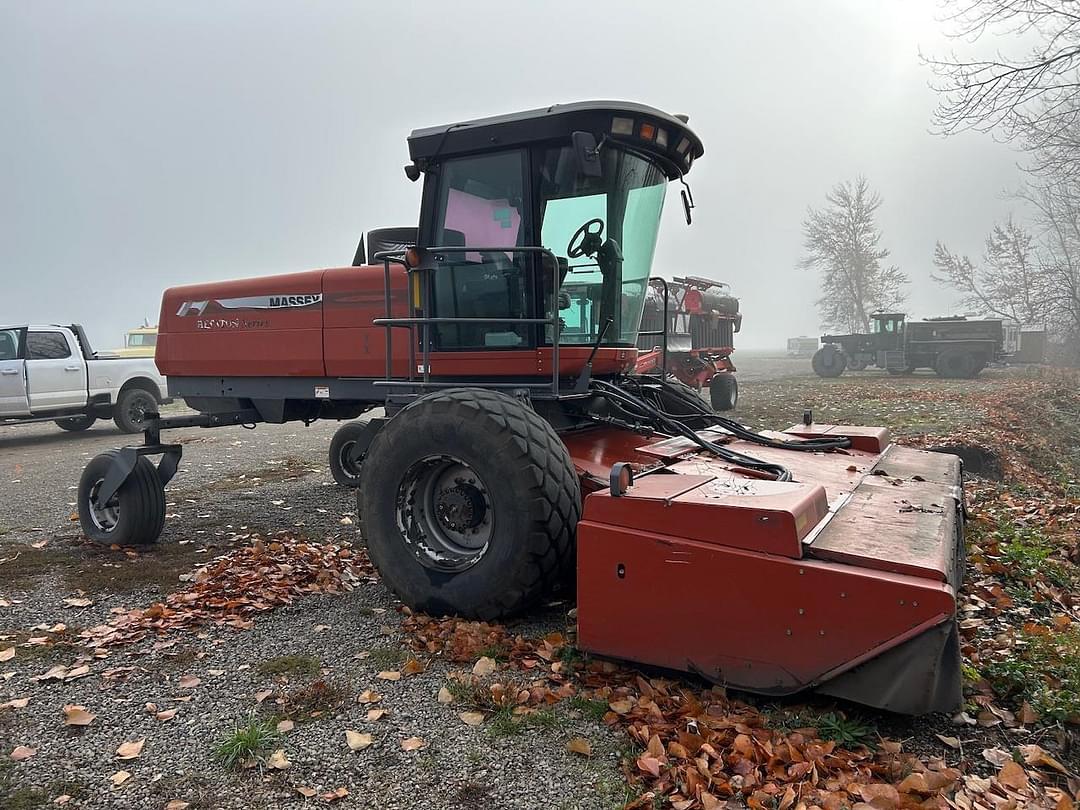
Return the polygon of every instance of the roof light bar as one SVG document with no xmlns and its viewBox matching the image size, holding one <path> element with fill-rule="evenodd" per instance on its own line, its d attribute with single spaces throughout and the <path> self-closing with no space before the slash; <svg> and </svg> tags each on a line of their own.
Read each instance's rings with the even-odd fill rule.
<svg viewBox="0 0 1080 810">
<path fill-rule="evenodd" d="M 634 129 L 634 119 L 623 117 L 615 117 L 612 119 L 611 132 L 615 135 L 633 135 Z"/>
</svg>

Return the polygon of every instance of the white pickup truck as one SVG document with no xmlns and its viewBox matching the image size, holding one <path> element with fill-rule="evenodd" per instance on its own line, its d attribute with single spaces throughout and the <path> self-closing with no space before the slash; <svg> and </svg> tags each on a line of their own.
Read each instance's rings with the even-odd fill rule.
<svg viewBox="0 0 1080 810">
<path fill-rule="evenodd" d="M 158 371 L 153 358 L 132 358 L 99 356 L 93 352 L 81 325 L 57 326 L 14 325 L 0 327 L 0 426 L 53 420 L 61 428 L 68 431 L 85 431 L 100 418 L 112 418 L 120 429 L 127 433 L 140 432 L 145 412 L 157 411 L 159 405 L 168 402 L 166 380 Z"/>
</svg>

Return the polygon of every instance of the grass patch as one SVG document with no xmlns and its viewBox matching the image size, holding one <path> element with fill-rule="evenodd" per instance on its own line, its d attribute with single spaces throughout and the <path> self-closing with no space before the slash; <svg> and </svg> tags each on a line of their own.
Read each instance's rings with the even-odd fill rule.
<svg viewBox="0 0 1080 810">
<path fill-rule="evenodd" d="M 288 691 L 280 696 L 280 701 L 272 705 L 277 718 L 302 722 L 319 719 L 344 705 L 352 696 L 351 690 L 341 684 L 323 679 L 319 679 L 307 685 Z"/>
<path fill-rule="evenodd" d="M 403 663 L 407 657 L 407 651 L 401 647 L 382 646 L 371 648 L 366 660 L 381 670 L 389 670 Z"/>
<path fill-rule="evenodd" d="M 319 660 L 311 656 L 297 655 L 285 655 L 266 660 L 258 664 L 257 670 L 261 675 L 276 676 L 303 675 L 314 675 L 319 673 L 321 664 Z"/>
<path fill-rule="evenodd" d="M 312 474 L 311 464 L 301 459 L 290 457 L 277 464 L 269 464 L 265 467 L 251 472 L 234 474 L 210 483 L 206 486 L 206 490 L 213 492 L 229 492 L 249 489 L 269 483 L 274 483 L 303 477 Z M 174 493 L 179 496 L 185 493 Z"/>
<path fill-rule="evenodd" d="M 17 543 L 0 545 L 0 577 L 5 589 L 18 592 L 29 590 L 40 580 L 50 574 L 78 564 L 82 558 L 72 549 L 63 547 L 51 548 L 47 546 L 40 549 Z"/>
<path fill-rule="evenodd" d="M 575 695 L 565 702 L 568 709 L 578 713 L 587 719 L 600 722 L 609 710 L 609 706 L 606 701 L 589 698 L 579 695 Z"/>
<path fill-rule="evenodd" d="M 1059 633 L 1040 625 L 1028 625 L 1023 628 L 1007 659 L 989 663 L 982 672 L 1000 696 L 1016 702 L 1028 701 L 1044 720 L 1048 719 L 1073 721 L 1080 718 L 1080 629 L 1074 623 Z"/>
<path fill-rule="evenodd" d="M 488 733 L 496 737 L 513 736 L 529 730 L 551 730 L 559 728 L 564 724 L 564 717 L 553 707 L 547 707 L 523 714 L 514 714 L 514 706 L 500 706 L 491 717 L 487 725 Z"/>
<path fill-rule="evenodd" d="M 153 590 L 161 594 L 169 593 L 179 586 L 179 576 L 194 568 L 198 558 L 195 553 L 199 547 L 193 543 L 182 546 L 174 544 L 163 544 L 140 550 L 139 556 L 131 560 L 122 552 L 116 552 L 106 549 L 93 549 L 85 556 L 64 570 L 63 577 L 68 587 L 94 593 L 128 593 L 144 590 Z"/>
<path fill-rule="evenodd" d="M 875 739 L 878 735 L 876 728 L 872 725 L 867 725 L 854 718 L 849 718 L 842 713 L 830 713 L 822 714 L 818 719 L 816 726 L 822 739 L 828 741 L 833 741 L 846 748 L 862 746 L 873 748 Z"/>
<path fill-rule="evenodd" d="M 273 721 L 252 716 L 246 722 L 236 725 L 231 733 L 219 742 L 214 749 L 214 757 L 225 767 L 231 769 L 241 767 L 252 761 L 262 762 L 270 748 L 279 736 Z"/>
<path fill-rule="evenodd" d="M 1056 548 L 1044 535 L 1033 529 L 1009 523 L 1000 523 L 990 534 L 990 539 L 996 546 L 997 556 L 1006 570 L 1004 574 L 1009 580 L 1024 582 L 1042 578 L 1061 588 L 1075 588 L 1077 578 L 1066 564 L 1054 558 Z"/>
</svg>

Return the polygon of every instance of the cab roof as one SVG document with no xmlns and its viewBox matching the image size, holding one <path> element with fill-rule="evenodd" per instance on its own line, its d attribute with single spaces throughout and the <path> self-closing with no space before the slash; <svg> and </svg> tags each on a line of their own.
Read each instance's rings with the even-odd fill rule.
<svg viewBox="0 0 1080 810">
<path fill-rule="evenodd" d="M 414 130 L 408 138 L 411 159 L 424 171 L 441 158 L 493 150 L 555 139 L 568 139 L 574 131 L 591 132 L 599 143 L 604 138 L 626 143 L 655 157 L 670 180 L 686 174 L 694 161 L 703 155 L 703 143 L 681 119 L 652 107 L 631 102 L 611 101 L 584 101 Z"/>
</svg>

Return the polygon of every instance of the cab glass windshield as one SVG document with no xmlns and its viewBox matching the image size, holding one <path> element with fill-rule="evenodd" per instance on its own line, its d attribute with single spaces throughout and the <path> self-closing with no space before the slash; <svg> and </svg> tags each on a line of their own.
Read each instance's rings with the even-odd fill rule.
<svg viewBox="0 0 1080 810">
<path fill-rule="evenodd" d="M 666 176 L 653 162 L 608 143 L 600 148 L 602 171 L 600 177 L 580 174 L 572 147 L 542 149 L 539 172 L 541 244 L 558 257 L 561 286 L 558 307 L 562 324 L 560 344 L 593 344 L 608 321 L 602 345 L 636 345 L 666 188 Z M 545 289 L 551 286 L 545 277 Z"/>
</svg>

